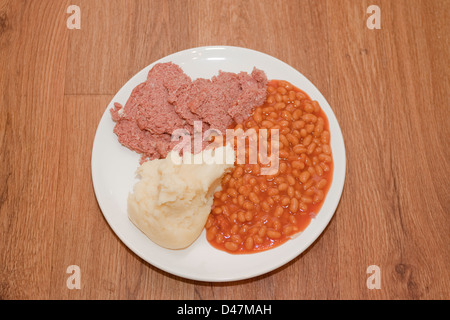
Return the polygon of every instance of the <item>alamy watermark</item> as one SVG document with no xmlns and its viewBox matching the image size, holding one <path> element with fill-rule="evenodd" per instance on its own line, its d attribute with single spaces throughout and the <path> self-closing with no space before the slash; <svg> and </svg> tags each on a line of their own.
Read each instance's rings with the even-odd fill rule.
<svg viewBox="0 0 450 320">
<path fill-rule="evenodd" d="M 67 288 L 71 290 L 76 289 L 81 289 L 81 270 L 79 266 L 77 265 L 71 265 L 67 267 L 66 272 L 66 273 L 71 275 L 67 278 L 66 283 Z"/>
<path fill-rule="evenodd" d="M 75 5 L 71 5 L 66 9 L 67 14 L 70 14 L 66 21 L 66 25 L 68 29 L 81 29 L 81 10 L 79 6 Z"/>
<path fill-rule="evenodd" d="M 260 129 L 256 130 L 252 128 L 246 130 L 240 129 L 226 129 L 225 136 L 219 129 L 209 129 L 204 132 L 202 130 L 202 121 L 195 121 L 193 136 L 187 129 L 177 129 L 173 131 L 171 140 L 179 143 L 174 147 L 171 155 L 171 159 L 174 163 L 195 164 L 200 164 L 204 163 L 209 164 L 232 164 L 236 161 L 237 164 L 259 164 L 261 167 L 260 175 L 271 175 L 277 173 L 279 166 L 279 152 L 280 146 L 278 129 Z M 235 151 L 235 158 L 223 153 L 232 152 L 229 148 L 218 148 L 227 145 L 231 146 Z M 216 151 L 211 153 L 203 152 L 200 157 L 195 155 L 204 149 L 213 149 Z M 176 156 L 180 151 L 184 155 L 189 155 L 193 151 L 194 157 L 186 157 L 180 158 Z"/>
<path fill-rule="evenodd" d="M 367 19 L 366 24 L 367 28 L 371 30 L 376 29 L 381 29 L 381 10 L 379 6 L 375 5 L 371 5 L 367 8 L 366 12 L 367 14 L 371 14 Z"/>
</svg>

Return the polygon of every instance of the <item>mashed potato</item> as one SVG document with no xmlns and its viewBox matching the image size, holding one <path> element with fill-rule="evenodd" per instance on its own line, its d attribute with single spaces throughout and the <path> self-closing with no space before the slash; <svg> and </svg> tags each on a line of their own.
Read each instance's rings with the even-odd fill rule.
<svg viewBox="0 0 450 320">
<path fill-rule="evenodd" d="M 219 151 L 228 156 L 228 161 L 217 161 L 224 164 L 187 164 L 186 156 L 182 158 L 175 153 L 171 153 L 164 159 L 159 159 L 146 162 L 137 169 L 141 179 L 134 187 L 134 193 L 129 194 L 128 201 L 128 214 L 131 221 L 154 242 L 163 247 L 171 249 L 182 249 L 192 244 L 202 232 L 212 206 L 214 192 L 220 188 L 221 179 L 227 169 L 233 166 L 234 160 L 234 150 L 229 146 L 215 149 L 215 152 Z M 196 159 L 203 158 L 213 159 L 214 150 L 205 150 L 199 154 L 195 155 Z M 188 161 L 192 163 L 197 163 L 197 161 Z M 187 156 L 193 159 L 193 155 Z"/>
</svg>

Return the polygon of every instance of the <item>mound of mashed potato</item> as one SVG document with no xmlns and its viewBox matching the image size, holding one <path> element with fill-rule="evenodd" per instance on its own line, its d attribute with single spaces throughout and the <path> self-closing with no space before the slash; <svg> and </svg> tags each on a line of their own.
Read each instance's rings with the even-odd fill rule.
<svg viewBox="0 0 450 320">
<path fill-rule="evenodd" d="M 165 159 L 159 159 L 146 162 L 139 167 L 137 172 L 141 179 L 134 187 L 134 193 L 130 193 L 128 199 L 128 215 L 130 220 L 146 235 L 156 244 L 169 249 L 180 249 L 188 247 L 198 238 L 204 227 L 212 206 L 214 192 L 220 189 L 221 180 L 226 170 L 234 165 L 234 151 L 229 145 L 214 149 L 207 149 L 194 156 L 189 154 L 182 157 L 172 151 Z M 195 159 L 213 159 L 215 154 L 223 155 L 220 161 L 204 161 L 200 165 Z"/>
</svg>

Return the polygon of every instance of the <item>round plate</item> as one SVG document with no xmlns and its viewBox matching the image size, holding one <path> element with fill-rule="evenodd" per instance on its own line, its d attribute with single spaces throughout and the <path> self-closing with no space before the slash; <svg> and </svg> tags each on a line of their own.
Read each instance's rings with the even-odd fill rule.
<svg viewBox="0 0 450 320">
<path fill-rule="evenodd" d="M 299 72 L 283 62 L 266 54 L 245 48 L 222 46 L 214 46 L 189 49 L 164 57 L 143 69 L 124 85 L 114 97 L 102 117 L 96 132 L 92 153 L 92 172 L 93 184 L 98 202 L 106 220 L 117 235 L 134 253 L 157 268 L 178 276 L 194 280 L 215 282 L 232 281 L 250 278 L 269 272 L 291 261 L 311 245 L 323 231 L 332 217 L 340 199 L 344 183 L 346 167 L 345 147 L 340 127 L 332 110 L 326 100 L 315 86 Z M 113 132 L 114 124 L 109 111 L 115 102 L 125 105 L 134 87 L 146 80 L 148 72 L 157 63 L 170 61 L 177 64 L 192 78 L 211 78 L 220 70 L 237 73 L 241 71 L 251 72 L 254 66 L 265 71 L 268 79 L 286 80 L 307 93 L 313 100 L 317 100 L 329 120 L 334 167 L 333 180 L 321 210 L 304 231 L 296 237 L 273 249 L 253 254 L 231 254 L 214 248 L 206 241 L 205 230 L 191 246 L 182 250 L 172 250 L 163 248 L 150 241 L 127 217 L 127 198 L 137 180 L 135 172 L 139 165 L 139 155 L 118 143 L 117 137 Z"/>
</svg>

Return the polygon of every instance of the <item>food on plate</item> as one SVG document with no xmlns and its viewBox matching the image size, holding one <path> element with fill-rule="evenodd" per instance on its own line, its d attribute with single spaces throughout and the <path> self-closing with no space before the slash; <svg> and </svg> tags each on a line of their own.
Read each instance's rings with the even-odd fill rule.
<svg viewBox="0 0 450 320">
<path fill-rule="evenodd" d="M 227 169 L 232 168 L 234 161 L 234 150 L 229 146 L 212 149 L 207 149 L 194 156 L 208 157 L 213 158 L 213 152 L 218 153 L 222 148 L 222 154 L 232 160 L 216 161 L 223 163 L 195 164 L 192 159 L 189 165 L 182 161 L 187 156 L 193 156 L 184 154 L 183 158 L 177 153 L 173 151 L 164 159 L 157 159 L 143 163 L 137 170 L 141 180 L 134 185 L 134 193 L 130 193 L 128 199 L 128 214 L 131 221 L 154 242 L 163 247 L 171 249 L 182 249 L 192 244 L 201 233 L 210 212 L 213 201 L 213 194 L 220 186 L 222 177 Z"/>
<path fill-rule="evenodd" d="M 116 123 L 114 129 L 120 143 L 142 155 L 138 172 L 141 178 L 128 198 L 128 213 L 130 220 L 152 240 L 160 246 L 171 249 L 181 249 L 191 245 L 206 228 L 206 240 L 215 248 L 231 253 L 254 253 L 273 248 L 287 241 L 305 229 L 320 210 L 332 181 L 333 161 L 328 120 L 317 101 L 313 101 L 305 92 L 284 80 L 268 80 L 264 72 L 255 68 L 250 74 L 245 72 L 235 73 L 221 71 L 210 79 L 190 79 L 178 65 L 169 62 L 156 64 L 149 72 L 146 81 L 135 88 L 124 107 L 117 102 L 111 112 L 112 118 Z M 232 149 L 232 160 L 211 163 L 206 161 L 179 164 L 180 160 L 209 158 L 213 153 Z M 248 141 L 240 150 L 235 137 L 222 139 L 230 130 L 235 133 L 240 129 Z M 195 142 L 180 150 L 180 141 L 172 138 L 181 129 L 183 140 Z M 266 158 L 276 159 L 276 169 L 267 174 L 273 163 L 266 162 L 260 152 L 266 147 Z M 212 139 L 204 139 L 204 134 L 213 129 L 220 133 Z M 275 144 L 260 139 L 263 132 L 269 133 L 265 137 L 276 138 Z M 257 137 L 257 150 L 250 146 L 250 136 Z M 257 152 L 256 161 L 249 159 Z M 242 155 L 245 159 L 243 163 L 239 160 Z M 234 142 L 233 147 L 225 143 Z"/>
<path fill-rule="evenodd" d="M 121 144 L 141 154 L 141 163 L 147 160 L 165 158 L 178 142 L 171 140 L 171 134 L 178 129 L 184 129 L 192 138 L 197 134 L 212 128 L 222 132 L 235 122 L 239 122 L 248 117 L 256 106 L 261 105 L 266 98 L 267 78 L 264 72 L 254 68 L 250 75 L 246 72 L 234 73 L 221 71 L 211 79 L 205 79 L 201 78 L 194 80 L 187 76 L 179 66 L 170 62 L 156 64 L 149 72 L 146 81 L 135 87 L 124 107 L 118 103 L 111 109 L 112 119 L 116 122 L 114 130 Z M 202 121 L 201 129 L 195 127 L 195 121 Z"/>
<path fill-rule="evenodd" d="M 333 163 L 330 145 L 330 132 L 327 118 L 317 102 L 310 99 L 304 92 L 285 81 L 271 80 L 268 85 L 266 102 L 255 109 L 252 116 L 241 123 L 236 124 L 235 129 L 279 129 L 279 169 L 274 175 L 261 175 L 260 170 L 265 166 L 259 161 L 255 164 L 236 164 L 232 171 L 226 174 L 222 181 L 222 189 L 214 194 L 214 206 L 205 226 L 207 240 L 216 248 L 234 253 L 252 253 L 272 248 L 283 243 L 306 228 L 312 219 L 319 212 L 332 179 Z"/>
</svg>

